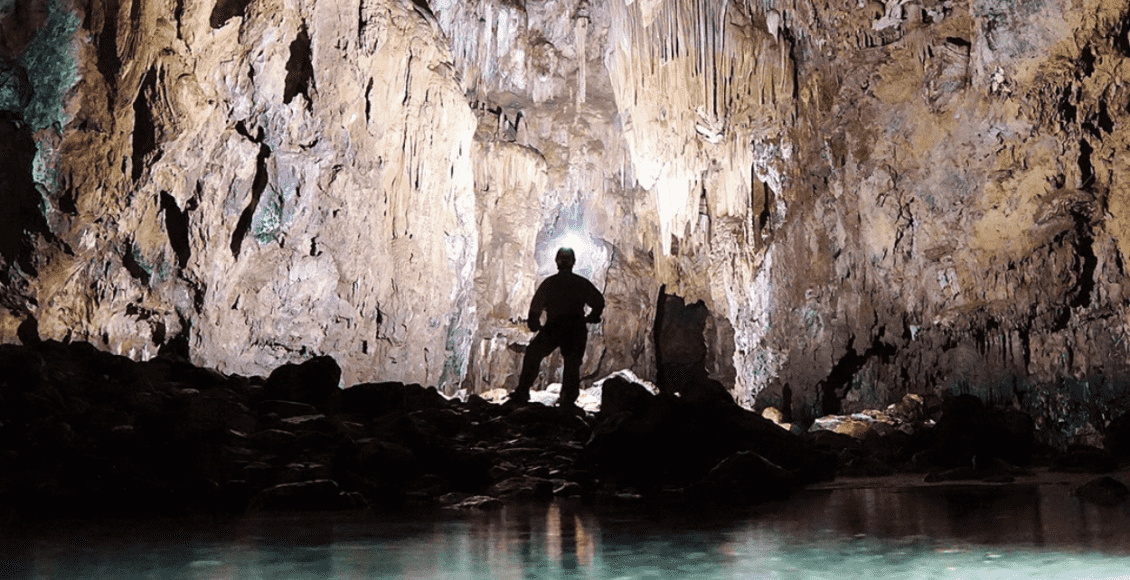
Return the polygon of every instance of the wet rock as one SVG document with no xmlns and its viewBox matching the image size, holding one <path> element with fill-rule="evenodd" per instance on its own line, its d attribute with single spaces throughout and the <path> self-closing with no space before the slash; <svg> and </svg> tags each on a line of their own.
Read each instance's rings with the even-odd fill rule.
<svg viewBox="0 0 1130 580">
<path fill-rule="evenodd" d="M 1120 481 L 1108 476 L 1103 476 L 1090 481 L 1074 490 L 1073 494 L 1083 500 L 1105 506 L 1114 506 L 1125 502 L 1130 496 L 1130 489 Z"/>
<path fill-rule="evenodd" d="M 450 506 L 457 504 L 470 497 L 471 497 L 471 494 L 460 492 L 448 492 L 436 498 L 436 502 L 442 506 Z"/>
<path fill-rule="evenodd" d="M 509 500 L 548 499 L 552 498 L 555 487 L 552 481 L 542 478 L 527 476 L 515 476 L 499 482 L 490 487 L 490 493 L 502 499 Z"/>
<path fill-rule="evenodd" d="M 981 478 L 981 473 L 971 466 L 964 466 L 956 468 L 928 473 L 922 480 L 927 483 L 932 483 L 950 481 L 976 480 Z"/>
<path fill-rule="evenodd" d="M 709 471 L 702 481 L 692 486 L 691 493 L 710 500 L 728 503 L 739 503 L 746 504 L 787 497 L 796 483 L 796 478 L 789 472 L 758 454 L 748 451 L 741 451 L 724 459 Z"/>
<path fill-rule="evenodd" d="M 836 472 L 837 476 L 848 477 L 880 477 L 892 475 L 896 471 L 886 463 L 870 457 L 858 457 L 847 460 Z"/>
<path fill-rule="evenodd" d="M 553 495 L 557 497 L 573 497 L 583 495 L 584 491 L 583 487 L 579 483 L 572 481 L 566 481 L 557 485 L 553 490 Z"/>
<path fill-rule="evenodd" d="M 293 401 L 277 400 L 265 400 L 255 404 L 261 415 L 268 415 L 272 414 L 279 418 L 287 418 L 306 415 L 314 415 L 318 414 L 317 408 L 310 404 Z"/>
<path fill-rule="evenodd" d="M 449 492 L 450 486 L 448 482 L 443 478 L 434 474 L 428 473 L 414 479 L 409 482 L 407 486 L 408 494 L 409 499 L 420 500 L 432 500 Z"/>
<path fill-rule="evenodd" d="M 306 462 L 294 462 L 288 464 L 278 471 L 277 479 L 277 483 L 297 483 L 306 481 L 327 480 L 331 479 L 332 474 L 332 470 L 329 466 L 318 463 Z"/>
<path fill-rule="evenodd" d="M 328 418 L 322 414 L 316 414 L 314 415 L 303 415 L 290 417 L 279 420 L 276 424 L 278 428 L 296 433 L 313 431 L 323 433 L 335 433 L 338 427 Z"/>
<path fill-rule="evenodd" d="M 355 499 L 340 489 L 336 481 L 328 479 L 279 484 L 263 490 L 252 501 L 253 508 L 268 510 L 307 511 L 323 511 L 342 510 L 355 507 Z"/>
<path fill-rule="evenodd" d="M 489 510 L 498 509 L 503 506 L 503 502 L 496 498 L 485 495 L 476 495 L 465 499 L 447 507 L 449 509 L 474 510 Z"/>
</svg>

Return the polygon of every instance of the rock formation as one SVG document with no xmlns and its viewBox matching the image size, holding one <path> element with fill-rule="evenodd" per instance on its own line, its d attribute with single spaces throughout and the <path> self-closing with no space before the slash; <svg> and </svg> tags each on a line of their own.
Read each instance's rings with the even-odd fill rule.
<svg viewBox="0 0 1130 580">
<path fill-rule="evenodd" d="M 966 392 L 1028 410 L 1041 436 L 1061 446 L 1082 438 L 1098 442 L 1118 407 L 1126 407 L 1128 294 L 1122 256 L 1130 249 L 1130 191 L 1123 182 L 1130 98 L 1121 78 L 1130 54 L 1130 7 L 1112 0 L 839 2 L 652 0 L 214 0 L 9 0 L 0 4 L 0 177 L 5 215 L 0 247 L 0 341 L 17 342 L 19 326 L 34 320 L 43 338 L 84 340 L 139 360 L 165 349 L 186 351 L 197 364 L 247 376 L 322 354 L 342 364 L 342 382 L 399 381 L 476 391 L 511 386 L 528 334 L 520 323 L 537 280 L 552 272 L 552 253 L 562 242 L 578 247 L 578 272 L 594 280 L 610 301 L 603 325 L 593 329 L 583 375 L 592 380 L 624 367 L 646 378 L 655 376 L 654 320 L 666 294 L 705 308 L 703 361 L 742 405 L 780 407 L 789 423 L 901 401 L 906 393 Z"/>
</svg>

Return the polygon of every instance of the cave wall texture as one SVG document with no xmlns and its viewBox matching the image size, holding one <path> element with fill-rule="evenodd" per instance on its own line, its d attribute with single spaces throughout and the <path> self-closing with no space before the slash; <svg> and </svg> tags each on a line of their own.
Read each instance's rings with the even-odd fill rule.
<svg viewBox="0 0 1130 580">
<path fill-rule="evenodd" d="M 82 340 L 141 360 L 185 341 L 193 362 L 229 373 L 263 374 L 282 363 L 328 353 L 341 363 L 345 385 L 373 380 L 417 382 L 446 390 L 511 387 L 528 333 L 522 321 L 536 282 L 553 271 L 552 253 L 564 241 L 580 248 L 578 270 L 602 288 L 610 304 L 603 325 L 592 327 L 583 375 L 594 379 L 623 367 L 653 378 L 655 358 L 651 335 L 660 289 L 706 309 L 707 368 L 745 405 L 777 404 L 796 420 L 890 402 L 909 392 L 962 391 L 1028 409 L 1057 443 L 1090 438 L 1126 403 L 1129 295 L 1122 257 L 1130 248 L 1129 93 L 1122 78 L 1130 58 L 1130 6 L 1114 0 L 915 0 L 810 2 L 775 0 L 1 0 L 0 5 L 0 302 L 0 341 L 16 342 L 19 325 L 33 316 L 43 338 Z"/>
</svg>

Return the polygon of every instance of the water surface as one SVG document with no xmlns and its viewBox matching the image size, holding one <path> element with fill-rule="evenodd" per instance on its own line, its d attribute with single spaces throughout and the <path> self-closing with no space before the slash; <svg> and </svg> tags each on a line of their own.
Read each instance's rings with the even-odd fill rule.
<svg viewBox="0 0 1130 580">
<path fill-rule="evenodd" d="M 1011 486 L 949 486 L 912 489 L 866 488 L 799 492 L 790 501 L 744 510 L 720 508 L 646 508 L 636 505 L 597 506 L 568 502 L 514 506 L 480 514 L 433 510 L 394 514 L 303 514 L 137 521 L 57 522 L 0 532 L 0 579 L 212 579 L 545 578 L 1053 578 L 1130 578 L 1130 511 L 1126 506 L 1102 507 L 1076 500 L 1065 486 L 1015 485 Z"/>
</svg>

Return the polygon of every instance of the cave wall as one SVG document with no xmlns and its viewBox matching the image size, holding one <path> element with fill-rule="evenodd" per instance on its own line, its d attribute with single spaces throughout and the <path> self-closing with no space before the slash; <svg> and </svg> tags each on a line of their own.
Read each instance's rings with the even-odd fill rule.
<svg viewBox="0 0 1130 580">
<path fill-rule="evenodd" d="M 905 392 L 971 392 L 998 403 L 1014 403 L 1034 413 L 1041 427 L 1062 432 L 1061 442 L 1099 430 L 1126 405 L 1125 296 L 1122 257 L 1126 241 L 1124 155 L 1129 97 L 1121 87 L 1127 56 L 1127 5 L 1115 2 L 977 2 L 870 3 L 868 10 L 800 5 L 781 8 L 796 40 L 798 124 L 793 131 L 797 168 L 786 192 L 790 215 L 778 233 L 772 282 L 777 291 L 768 342 L 782 363 L 762 399 L 775 402 L 787 383 L 794 394 L 792 408 L 807 417 L 898 398 Z"/>
<path fill-rule="evenodd" d="M 475 325 L 473 276 L 478 243 L 472 161 L 475 117 L 455 81 L 442 31 L 409 4 L 384 2 L 307 2 L 292 0 L 194 2 L 18 1 L 3 30 L 11 54 L 12 29 L 39 31 L 36 41 L 63 47 L 56 95 L 35 95 L 35 101 L 57 96 L 55 117 L 39 120 L 24 107 L 12 124 L 30 133 L 38 151 L 30 177 L 39 200 L 46 227 L 29 230 L 33 269 L 5 253 L 5 311 L 0 317 L 3 339 L 12 341 L 17 324 L 31 314 L 45 338 L 81 340 L 136 358 L 148 358 L 176 337 L 186 338 L 193 362 L 231 373 L 262 374 L 284 362 L 330 353 L 342 363 L 346 384 L 376 378 L 438 384 L 459 383 Z M 12 22 L 26 12 L 43 14 L 37 27 Z M 26 64 L 18 67 L 35 84 L 44 70 Z"/>
<path fill-rule="evenodd" d="M 0 127 L 5 137 L 4 202 L 18 223 L 0 237 L 0 340 L 14 341 L 19 323 L 34 315 L 44 337 L 82 339 L 141 359 L 183 336 L 194 361 L 228 372 L 262 373 L 281 362 L 330 353 L 345 367 L 345 381 L 401 380 L 478 390 L 512 386 L 526 340 L 525 309 L 539 279 L 553 272 L 552 253 L 562 242 L 580 247 L 578 267 L 610 301 L 604 324 L 592 327 L 584 375 L 590 379 L 624 367 L 652 379 L 656 354 L 650 339 L 660 289 L 709 310 L 704 336 L 709 369 L 745 405 L 787 405 L 800 419 L 889 402 L 907 392 L 966 391 L 1024 408 L 1068 439 L 1100 430 L 1125 400 L 1127 300 L 1122 256 L 1130 242 L 1125 160 L 1130 99 L 1121 77 L 1130 51 L 1128 7 L 1110 0 L 901 0 L 858 2 L 635 0 L 298 1 L 20 0 L 1 5 Z"/>
</svg>

